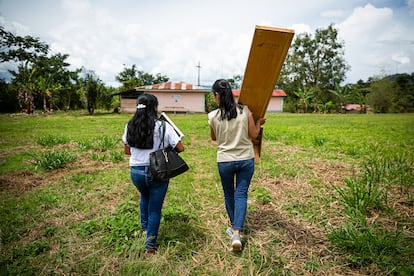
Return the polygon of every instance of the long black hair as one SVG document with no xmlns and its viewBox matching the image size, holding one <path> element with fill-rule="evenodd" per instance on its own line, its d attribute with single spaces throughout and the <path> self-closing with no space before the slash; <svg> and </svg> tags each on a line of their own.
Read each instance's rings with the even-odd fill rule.
<svg viewBox="0 0 414 276">
<path fill-rule="evenodd" d="M 127 141 L 130 146 L 142 149 L 152 149 L 154 141 L 153 140 L 154 133 L 155 123 L 157 119 L 157 115 L 158 99 L 154 95 L 148 94 L 143 94 L 138 97 L 137 102 L 137 109 L 134 115 L 128 123 L 127 132 Z"/>
<path fill-rule="evenodd" d="M 219 107 L 221 115 L 221 119 L 223 120 L 225 119 L 230 120 L 237 117 L 237 106 L 241 111 L 243 110 L 243 106 L 235 102 L 232 92 L 232 89 L 229 82 L 227 80 L 223 79 L 217 79 L 213 85 L 212 89 L 213 93 L 218 94 L 219 96 Z"/>
</svg>

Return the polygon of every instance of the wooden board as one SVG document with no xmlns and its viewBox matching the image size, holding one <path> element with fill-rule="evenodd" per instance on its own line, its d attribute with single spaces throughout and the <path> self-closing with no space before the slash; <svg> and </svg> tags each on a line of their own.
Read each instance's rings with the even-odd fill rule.
<svg viewBox="0 0 414 276">
<path fill-rule="evenodd" d="M 252 112 L 255 120 L 264 117 L 270 100 L 289 48 L 291 44 L 294 34 L 294 30 L 260 26 L 256 26 L 248 60 L 245 71 L 239 98 L 239 102 L 247 105 Z M 260 160 L 260 156 L 263 128 L 258 138 L 254 141 L 255 155 L 255 160 L 257 164 Z"/>
</svg>

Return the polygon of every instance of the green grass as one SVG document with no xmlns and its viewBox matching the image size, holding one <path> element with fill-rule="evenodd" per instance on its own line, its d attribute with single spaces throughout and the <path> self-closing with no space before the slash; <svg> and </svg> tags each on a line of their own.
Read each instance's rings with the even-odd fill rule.
<svg viewBox="0 0 414 276">
<path fill-rule="evenodd" d="M 249 195 L 249 205 L 244 236 L 245 247 L 239 255 L 228 252 L 227 222 L 221 185 L 217 172 L 215 143 L 210 140 L 206 114 L 170 116 L 186 135 L 183 141 L 187 149 L 181 154 L 190 166 L 189 171 L 171 180 L 164 206 L 159 238 L 160 248 L 156 255 L 151 258 L 144 256 L 144 237 L 139 228 L 139 196 L 129 178 L 128 159 L 124 156 L 121 138 L 125 124 L 132 115 L 102 114 L 88 116 L 78 112 L 58 112 L 50 115 L 22 116 L 0 115 L 0 252 L 0 275 L 26 275 L 67 274 L 90 275 L 102 274 L 131 275 L 227 275 L 370 274 L 382 275 L 395 274 L 408 275 L 413 272 L 414 262 L 414 186 L 414 114 L 362 115 L 273 114 L 267 114 L 261 160 L 256 169 Z"/>
</svg>

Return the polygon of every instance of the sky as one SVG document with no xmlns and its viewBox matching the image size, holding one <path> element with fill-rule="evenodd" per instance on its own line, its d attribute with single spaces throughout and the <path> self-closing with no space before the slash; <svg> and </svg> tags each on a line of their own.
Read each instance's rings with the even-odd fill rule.
<svg viewBox="0 0 414 276">
<path fill-rule="evenodd" d="M 296 35 L 305 32 L 314 34 L 316 29 L 325 28 L 332 24 L 338 29 L 340 38 L 344 43 L 345 59 L 351 68 L 347 73 L 345 83 L 355 83 L 359 80 L 365 81 L 370 77 L 401 73 L 414 73 L 414 0 L 271 0 L 75 0 L 0 0 L 0 24 L 8 31 L 21 36 L 29 35 L 38 38 L 49 45 L 52 53 L 69 54 L 70 70 L 83 67 L 94 72 L 108 86 L 119 87 L 120 83 L 114 78 L 126 68 L 136 65 L 137 69 L 148 73 L 165 75 L 173 81 L 182 81 L 197 85 L 199 76 L 201 85 L 210 86 L 217 78 L 231 78 L 235 75 L 243 75 L 246 66 L 254 31 L 256 25 L 293 29 Z M 11 64 L 0 64 L 0 76 L 10 68 Z"/>
</svg>

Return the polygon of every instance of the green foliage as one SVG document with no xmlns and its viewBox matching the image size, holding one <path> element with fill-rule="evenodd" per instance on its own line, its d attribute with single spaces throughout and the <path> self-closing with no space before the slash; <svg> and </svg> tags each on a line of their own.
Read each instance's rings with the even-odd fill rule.
<svg viewBox="0 0 414 276">
<path fill-rule="evenodd" d="M 92 143 L 88 140 L 81 140 L 76 142 L 77 146 L 77 148 L 81 151 L 86 151 L 93 148 Z"/>
<path fill-rule="evenodd" d="M 50 251 L 51 247 L 46 241 L 40 240 L 36 240 L 23 247 L 20 247 L 13 250 L 11 259 L 5 260 L 2 258 L 0 258 L 0 275 L 33 275 L 40 274 L 41 268 L 38 263 L 31 263 L 30 260 L 37 257 L 41 256 L 45 256 Z M 17 262 L 13 262 L 13 260 L 20 260 Z"/>
<path fill-rule="evenodd" d="M 47 55 L 49 50 L 49 46 L 38 39 L 31 36 L 27 36 L 23 37 L 14 35 L 13 33 L 8 31 L 2 26 L 0 26 L 0 47 L 2 50 L 0 53 L 0 62 L 14 61 L 21 62 L 32 62 L 38 59 L 39 57 Z"/>
<path fill-rule="evenodd" d="M 107 161 L 111 161 L 115 163 L 122 161 L 124 158 L 124 152 L 122 151 L 118 151 L 120 152 L 111 152 L 108 154 L 106 153 L 92 152 L 91 156 L 91 160 L 104 162 Z"/>
<path fill-rule="evenodd" d="M 121 205 L 118 208 L 112 215 L 104 219 L 102 223 L 102 226 L 108 234 L 104 238 L 104 243 L 110 245 L 114 245 L 117 252 L 122 252 L 126 248 L 132 244 L 136 238 L 143 234 L 140 225 L 140 221 L 139 216 L 140 212 L 138 203 L 134 201 L 129 201 Z M 99 226 L 92 222 L 88 222 L 84 228 L 84 231 L 88 231 L 93 232 L 89 229 L 93 230 Z"/>
<path fill-rule="evenodd" d="M 3 112 L 11 112 L 9 113 L 17 112 L 19 109 L 19 105 L 16 99 L 17 99 L 18 95 L 17 90 L 12 87 L 11 85 L 7 84 L 5 80 L 1 79 L 0 80 L 0 91 L 2 91 L 0 94 L 0 111 Z"/>
<path fill-rule="evenodd" d="M 400 112 L 410 112 L 414 111 L 414 73 L 411 73 L 411 75 L 405 74 L 398 74 L 395 80 L 396 86 L 396 91 L 391 108 L 391 112 L 399 113 Z"/>
<path fill-rule="evenodd" d="M 50 247 L 48 243 L 44 241 L 36 240 L 27 245 L 26 247 L 18 248 L 13 252 L 13 256 L 15 257 L 30 256 L 36 256 L 50 250 Z"/>
<path fill-rule="evenodd" d="M 209 112 L 214 110 L 217 109 L 218 106 L 216 102 L 215 101 L 213 93 L 206 93 L 205 96 L 205 104 L 206 104 L 205 108 L 206 112 Z"/>
<path fill-rule="evenodd" d="M 351 178 L 343 179 L 347 186 L 345 187 L 347 188 L 335 187 L 340 196 L 341 201 L 343 202 L 349 215 L 354 216 L 365 216 L 369 209 L 384 209 L 387 204 L 387 190 L 380 186 L 380 183 L 371 181 L 367 179 L 356 180 Z"/>
<path fill-rule="evenodd" d="M 341 200 L 346 207 L 349 213 L 353 215 L 358 214 L 365 216 L 370 209 L 386 210 L 388 207 L 388 189 L 393 185 L 398 185 L 408 189 L 407 185 L 412 185 L 410 184 L 414 176 L 412 168 L 408 159 L 399 153 L 391 153 L 387 154 L 380 150 L 376 151 L 374 149 L 374 154 L 361 164 L 363 170 L 360 177 L 348 178 L 344 179 L 346 188 L 336 187 Z M 408 197 L 411 201 L 411 196 L 408 192 Z"/>
<path fill-rule="evenodd" d="M 55 135 L 45 135 L 47 136 L 42 136 L 37 139 L 37 143 L 42 146 L 46 147 L 50 147 L 61 144 L 65 144 L 69 141 L 68 140 L 66 137 Z"/>
<path fill-rule="evenodd" d="M 410 271 L 414 272 L 413 268 L 406 267 L 406 263 L 410 263 L 410 259 L 414 253 L 414 250 L 410 244 L 412 241 L 401 232 L 388 231 L 374 226 L 367 226 L 349 222 L 344 226 L 338 229 L 334 229 L 329 235 L 329 239 L 346 254 L 346 258 L 355 266 L 366 266 L 375 263 L 384 271 L 396 273 L 401 276 Z"/>
<path fill-rule="evenodd" d="M 81 87 L 81 91 L 82 90 L 87 103 L 87 108 L 89 115 L 93 115 L 97 106 L 97 103 L 98 95 L 102 93 L 102 92 L 105 88 L 102 82 L 97 75 L 93 71 L 89 70 L 84 70 L 83 75 L 84 76 L 80 78 Z"/>
<path fill-rule="evenodd" d="M 120 139 L 120 137 L 112 136 L 98 136 L 100 137 L 96 137 L 93 143 L 93 149 L 104 152 L 114 148 L 118 145 L 119 145 Z"/>
<path fill-rule="evenodd" d="M 317 135 L 313 136 L 312 144 L 315 146 L 320 147 L 324 145 L 326 143 L 327 139 L 326 137 L 316 136 Z"/>
<path fill-rule="evenodd" d="M 263 187 L 257 187 L 254 192 L 257 202 L 263 205 L 265 205 L 271 202 L 272 200 L 272 198 L 269 191 L 268 191 Z"/>
<path fill-rule="evenodd" d="M 374 112 L 379 113 L 385 113 L 389 112 L 393 99 L 394 89 L 395 91 L 395 85 L 390 81 L 386 79 L 382 79 L 371 84 L 371 92 L 368 97 L 368 104 L 373 108 Z"/>
<path fill-rule="evenodd" d="M 392 209 L 388 205 L 388 193 L 390 188 L 395 185 L 406 188 L 406 184 L 414 178 L 411 162 L 405 156 L 398 152 L 386 152 L 382 149 L 377 149 L 373 148 L 372 155 L 363 162 L 361 176 L 358 178 L 347 178 L 344 180 L 347 186 L 345 188 L 335 187 L 339 195 L 340 202 L 345 208 L 348 215 L 348 219 L 344 226 L 336 229 L 333 229 L 329 235 L 330 240 L 343 251 L 348 253 L 347 257 L 354 265 L 365 266 L 375 263 L 384 271 L 392 271 L 398 274 L 412 273 L 414 270 L 405 266 L 414 253 L 414 248 L 409 244 L 413 242 L 401 231 L 391 231 L 382 229 L 380 225 L 367 223 L 367 218 L 373 210 L 382 210 L 389 211 Z M 412 200 L 409 192 L 408 194 L 408 203 Z"/>
<path fill-rule="evenodd" d="M 312 89 L 317 88 L 324 93 L 319 96 L 318 102 L 325 103 L 329 101 L 329 89 L 334 89 L 336 84 L 340 83 L 344 80 L 346 72 L 349 68 L 344 58 L 344 43 L 339 38 L 338 31 L 332 24 L 326 28 L 317 29 L 314 36 L 307 33 L 299 34 L 295 39 L 290 48 L 279 82 L 279 86 L 287 92 L 291 97 L 294 92 L 305 88 Z"/>
<path fill-rule="evenodd" d="M 151 85 L 151 84 L 167 82 L 169 79 L 168 77 L 160 74 L 159 73 L 155 75 L 150 74 L 143 71 L 137 70 L 135 63 L 131 68 L 125 67 L 123 71 L 118 74 L 115 78 L 118 81 L 122 84 L 121 90 L 126 90 L 133 89 L 136 87 L 146 85 Z"/>
<path fill-rule="evenodd" d="M 228 79 L 229 82 L 233 90 L 239 89 L 241 88 L 241 84 L 243 79 L 242 75 L 234 75 L 232 78 Z"/>
<path fill-rule="evenodd" d="M 68 151 L 62 150 L 51 150 L 44 153 L 38 154 L 33 154 L 35 161 L 34 160 L 35 169 L 41 169 L 48 170 L 48 171 L 57 169 L 65 167 L 67 163 L 72 162 L 76 160 L 76 156 L 72 153 Z"/>
</svg>

